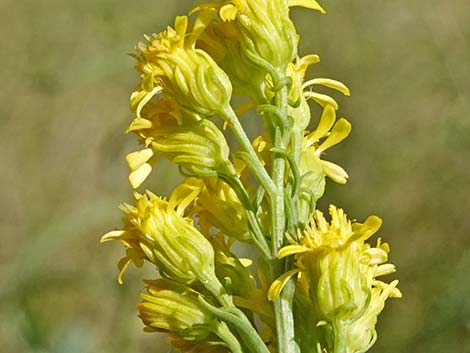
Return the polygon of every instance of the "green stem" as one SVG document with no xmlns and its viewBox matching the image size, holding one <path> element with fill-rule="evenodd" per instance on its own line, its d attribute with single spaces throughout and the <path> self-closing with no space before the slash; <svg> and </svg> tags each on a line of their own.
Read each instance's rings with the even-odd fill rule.
<svg viewBox="0 0 470 353">
<path fill-rule="evenodd" d="M 293 296 L 295 290 L 293 282 L 289 281 L 283 289 L 278 297 L 274 302 L 274 309 L 276 321 L 276 328 L 278 343 L 278 353 L 298 353 L 299 349 L 295 341 L 294 322 L 292 307 Z M 273 161 L 272 178 L 276 188 L 276 196 L 274 202 L 271 203 L 271 207 L 273 227 L 273 238 L 272 247 L 273 255 L 277 256 L 278 252 L 284 241 L 284 233 L 286 225 L 284 197 L 285 157 L 278 153 L 273 153 L 274 160 Z M 288 100 L 288 89 L 287 85 L 283 85 L 276 91 L 274 102 L 276 106 L 287 118 Z M 285 150 L 290 137 L 283 135 L 284 130 L 284 126 L 277 126 L 275 131 L 274 146 L 276 149 Z M 284 261 L 278 260 L 274 269 L 274 273 L 276 277 L 283 273 L 286 269 L 282 265 Z M 274 78 L 274 86 L 281 82 L 285 73 L 280 73 Z"/>
<path fill-rule="evenodd" d="M 225 322 L 235 328 L 249 348 L 252 353 L 270 353 L 267 347 L 252 324 L 246 317 L 241 310 L 235 307 L 228 307 L 218 308 L 209 303 L 201 296 L 198 297 L 199 301 L 202 306 L 208 310 L 220 320 Z"/>
<path fill-rule="evenodd" d="M 256 153 L 242 126 L 239 121 L 232 108 L 229 106 L 226 110 L 221 112 L 222 117 L 231 129 L 243 149 L 249 157 L 251 163 L 248 163 L 248 167 L 269 195 L 273 195 L 275 193 L 276 187 L 260 160 L 259 156 Z"/>
<path fill-rule="evenodd" d="M 270 260 L 273 258 L 270 251 L 269 246 L 263 233 L 257 217 L 250 200 L 247 192 L 244 186 L 241 182 L 239 178 L 235 177 L 231 178 L 226 178 L 227 185 L 228 183 L 236 193 L 245 210 L 247 217 L 251 230 L 252 237 L 255 244 L 260 251 L 262 255 L 266 260 Z"/>
</svg>

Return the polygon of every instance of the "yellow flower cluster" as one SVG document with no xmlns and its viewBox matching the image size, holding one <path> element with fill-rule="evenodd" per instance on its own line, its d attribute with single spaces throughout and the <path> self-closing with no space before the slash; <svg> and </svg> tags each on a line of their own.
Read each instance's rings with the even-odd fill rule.
<svg viewBox="0 0 470 353">
<path fill-rule="evenodd" d="M 147 263 L 158 271 L 160 279 L 144 281 L 148 286 L 137 309 L 147 331 L 169 332 L 173 346 L 181 352 L 220 353 L 290 353 L 313 352 L 352 353 L 365 352 L 376 340 L 375 324 L 387 298 L 401 296 L 396 280 L 388 284 L 377 278 L 395 272 L 395 266 L 388 263 L 389 246 L 379 239 L 374 247 L 365 242 L 380 228 L 381 220 L 373 215 L 362 224 L 349 221 L 341 209 L 330 206 L 331 221 L 327 222 L 315 205 L 325 192 L 326 177 L 340 184 L 347 183 L 348 174 L 342 167 L 324 158 L 325 152 L 345 139 L 351 133 L 351 125 L 345 118 L 337 118 L 338 104 L 334 97 L 313 91 L 311 87 L 322 86 L 349 96 L 350 90 L 341 82 L 325 78 L 306 79 L 308 67 L 319 62 L 318 55 L 298 56 L 299 36 L 289 15 L 291 7 L 298 6 L 325 13 L 324 9 L 314 0 L 214 0 L 197 5 L 185 16 L 178 16 L 173 27 L 146 37 L 146 42 L 138 44 L 135 55 L 140 82 L 129 100 L 134 119 L 126 131 L 136 134 L 142 147 L 126 156 L 131 186 L 136 189 L 143 185 L 162 156 L 173 163 L 185 178 L 173 191 L 168 199 L 148 191 L 134 194 L 135 205 L 122 204 L 124 226 L 103 236 L 101 241 L 119 240 L 127 250 L 119 264 L 118 282 L 123 284 L 123 274 L 132 262 L 139 268 Z M 262 123 L 264 131 L 251 139 L 240 116 L 248 112 Z M 309 100 L 321 105 L 322 113 L 313 131 L 307 131 L 312 119 Z M 238 108 L 232 107 L 232 95 L 242 96 L 243 105 Z M 257 275 L 249 269 L 255 259 L 258 266 Z M 235 255 L 243 249 L 250 255 L 246 258 Z"/>
</svg>

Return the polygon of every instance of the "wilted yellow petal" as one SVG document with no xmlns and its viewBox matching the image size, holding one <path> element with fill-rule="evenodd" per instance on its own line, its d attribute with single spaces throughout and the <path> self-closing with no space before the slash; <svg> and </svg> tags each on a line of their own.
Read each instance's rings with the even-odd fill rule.
<svg viewBox="0 0 470 353">
<path fill-rule="evenodd" d="M 342 93 L 347 96 L 350 96 L 350 91 L 347 86 L 342 83 L 342 82 L 330 79 L 324 78 L 318 78 L 307 81 L 303 84 L 302 88 L 305 88 L 312 85 L 322 85 L 336 90 Z"/>
<path fill-rule="evenodd" d="M 279 295 L 283 288 L 292 277 L 300 271 L 299 269 L 294 269 L 285 273 L 275 280 L 271 285 L 268 292 L 268 298 L 270 301 L 274 301 Z"/>
<path fill-rule="evenodd" d="M 344 169 L 338 165 L 328 161 L 320 160 L 323 170 L 327 176 L 337 183 L 341 184 L 345 184 L 346 183 L 349 176 L 348 175 Z"/>
</svg>

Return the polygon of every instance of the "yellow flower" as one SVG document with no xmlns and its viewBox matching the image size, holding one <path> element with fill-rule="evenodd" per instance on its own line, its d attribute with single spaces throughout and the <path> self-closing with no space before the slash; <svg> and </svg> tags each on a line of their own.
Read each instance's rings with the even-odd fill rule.
<svg viewBox="0 0 470 353">
<path fill-rule="evenodd" d="M 165 157 L 184 168 L 189 172 L 199 176 L 229 176 L 235 174 L 235 170 L 229 159 L 230 149 L 223 134 L 215 124 L 210 121 L 180 110 L 173 99 L 166 97 L 162 97 L 147 104 L 142 110 L 141 115 L 132 122 L 128 130 L 137 133 L 145 147 L 144 149 L 128 154 L 126 158 L 131 170 L 129 177 L 132 186 L 136 188 L 140 186 L 152 171 L 152 166 L 160 155 Z"/>
<path fill-rule="evenodd" d="M 304 91 L 303 93 L 304 97 L 308 99 L 312 99 L 324 108 L 328 105 L 332 106 L 336 111 L 338 108 L 338 103 L 331 97 L 325 94 L 316 93 L 311 90 L 303 91 L 307 88 L 313 86 L 322 86 L 336 90 L 340 92 L 346 96 L 350 96 L 350 90 L 346 85 L 339 81 L 326 78 L 317 78 L 309 80 L 305 82 L 304 81 L 307 69 L 310 65 L 318 63 L 320 60 L 319 56 L 311 54 L 312 55 L 307 55 L 301 58 L 297 57 L 295 63 L 290 63 L 287 70 L 287 74 L 293 79 L 294 83 L 290 93 L 291 97 L 291 100 L 295 101 L 299 100 L 300 92 Z"/>
<path fill-rule="evenodd" d="M 330 206 L 331 222 L 327 222 L 322 213 L 317 210 L 309 227 L 299 235 L 299 243 L 286 246 L 279 251 L 278 258 L 295 255 L 295 269 L 287 272 L 272 283 L 267 296 L 274 301 L 288 280 L 294 276 L 298 275 L 298 289 L 310 297 L 312 307 L 319 326 L 325 326 L 329 335 L 330 348 L 335 352 L 358 352 L 373 344 L 376 335 L 375 328 L 377 316 L 383 308 L 385 300 L 390 297 L 401 298 L 401 292 L 396 288 L 398 281 L 387 283 L 377 280 L 378 277 L 395 272 L 395 265 L 387 264 L 389 245 L 378 240 L 376 247 L 372 247 L 364 242 L 380 228 L 382 221 L 377 216 L 371 216 L 363 223 L 351 223 L 341 209 Z M 348 350 L 342 350 L 338 347 L 346 343 Z"/>
<path fill-rule="evenodd" d="M 319 124 L 315 130 L 304 137 L 300 166 L 302 174 L 306 173 L 317 168 L 312 168 L 312 163 L 319 163 L 325 175 L 326 175 L 336 182 L 342 184 L 346 183 L 348 176 L 344 169 L 334 163 L 322 160 L 320 156 L 328 149 L 339 143 L 347 137 L 351 131 L 351 125 L 346 119 L 341 118 L 336 122 L 336 115 L 334 109 L 328 104 L 324 109 Z"/>
<path fill-rule="evenodd" d="M 327 176 L 337 183 L 343 184 L 347 183 L 348 175 L 344 169 L 338 165 L 322 159 L 322 155 L 326 150 L 339 143 L 347 137 L 351 130 L 351 125 L 347 120 L 342 118 L 336 121 L 336 114 L 334 108 L 328 105 L 324 108 L 319 124 L 316 129 L 312 132 L 305 135 L 300 143 L 299 162 L 298 166 L 301 177 L 301 187 L 308 191 L 309 195 L 304 195 L 300 199 L 298 209 L 299 219 L 302 224 L 306 224 L 310 218 L 313 211 L 312 206 L 316 201 L 322 197 L 325 189 L 325 177 Z"/>
<path fill-rule="evenodd" d="M 136 68 L 141 74 L 142 81 L 139 87 L 131 96 L 131 106 L 141 108 L 154 96 L 163 91 L 168 95 L 174 97 L 181 106 L 204 116 L 210 116 L 223 110 L 228 106 L 232 91 L 231 83 L 228 77 L 205 51 L 195 48 L 196 41 L 204 27 L 198 18 L 190 31 L 188 28 L 188 19 L 185 15 L 175 19 L 175 28 L 168 27 L 166 31 L 146 37 L 148 44 L 141 43 L 137 46 L 138 52 L 135 56 L 138 61 Z M 139 108 L 136 114 L 139 118 Z"/>
<path fill-rule="evenodd" d="M 122 283 L 122 275 L 131 262 L 140 267 L 145 259 L 157 266 L 161 274 L 178 282 L 190 284 L 198 280 L 206 282 L 217 281 L 214 270 L 214 251 L 209 241 L 194 227 L 192 219 L 183 216 L 184 208 L 176 205 L 147 191 L 143 196 L 135 192 L 136 207 L 124 203 L 120 208 L 126 213 L 124 229 L 112 231 L 104 235 L 100 241 L 120 240 L 128 250 L 125 257 L 119 263 L 119 282 Z"/>
</svg>

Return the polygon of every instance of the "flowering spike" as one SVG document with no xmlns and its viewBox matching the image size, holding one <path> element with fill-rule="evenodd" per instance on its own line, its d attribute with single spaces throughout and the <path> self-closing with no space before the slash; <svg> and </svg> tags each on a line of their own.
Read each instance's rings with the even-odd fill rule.
<svg viewBox="0 0 470 353">
<path fill-rule="evenodd" d="M 348 174 L 342 167 L 324 159 L 325 151 L 344 140 L 351 133 L 351 124 L 344 118 L 337 119 L 338 102 L 332 96 L 313 90 L 320 85 L 350 96 L 349 88 L 340 81 L 319 77 L 307 78 L 307 69 L 321 60 L 313 54 L 300 57 L 297 52 L 299 36 L 289 16 L 290 8 L 295 5 L 325 13 L 317 0 L 212 0 L 198 5 L 186 16 L 180 16 L 160 34 L 144 35 L 146 42 L 137 44 L 134 55 L 141 81 L 129 99 L 134 118 L 126 132 L 137 134 L 141 147 L 125 156 L 130 169 L 129 180 L 133 188 L 138 188 L 150 175 L 161 156 L 177 165 L 185 180 L 174 189 L 168 200 L 147 190 L 144 194 L 134 193 L 135 205 L 123 204 L 119 207 L 125 213 L 123 229 L 110 231 L 101 238 L 101 242 L 119 240 L 127 250 L 118 264 L 118 282 L 122 284 L 124 273 L 131 263 L 140 268 L 147 261 L 161 273 L 162 279 L 149 282 L 138 308 L 146 331 L 168 332 L 173 345 L 183 353 L 300 353 L 304 352 L 365 353 L 376 341 L 375 325 L 387 299 L 401 297 L 397 280 L 388 283 L 381 278 L 397 271 L 393 264 L 387 263 L 390 247 L 379 238 L 374 246 L 365 242 L 381 227 L 381 219 L 373 215 L 361 223 L 349 221 L 342 209 L 330 206 L 330 221 L 315 207 L 325 190 L 327 177 L 340 184 L 347 183 Z M 252 140 L 243 125 L 242 116 L 262 120 L 265 130 Z M 308 132 L 312 117 L 308 100 L 312 100 L 324 108 L 315 130 Z M 244 242 L 258 251 L 259 259 L 239 257 L 234 253 L 246 249 L 237 242 Z M 236 108 L 231 106 L 232 91 L 242 96 Z M 257 279 L 247 268 L 254 260 L 258 263 Z"/>
</svg>

